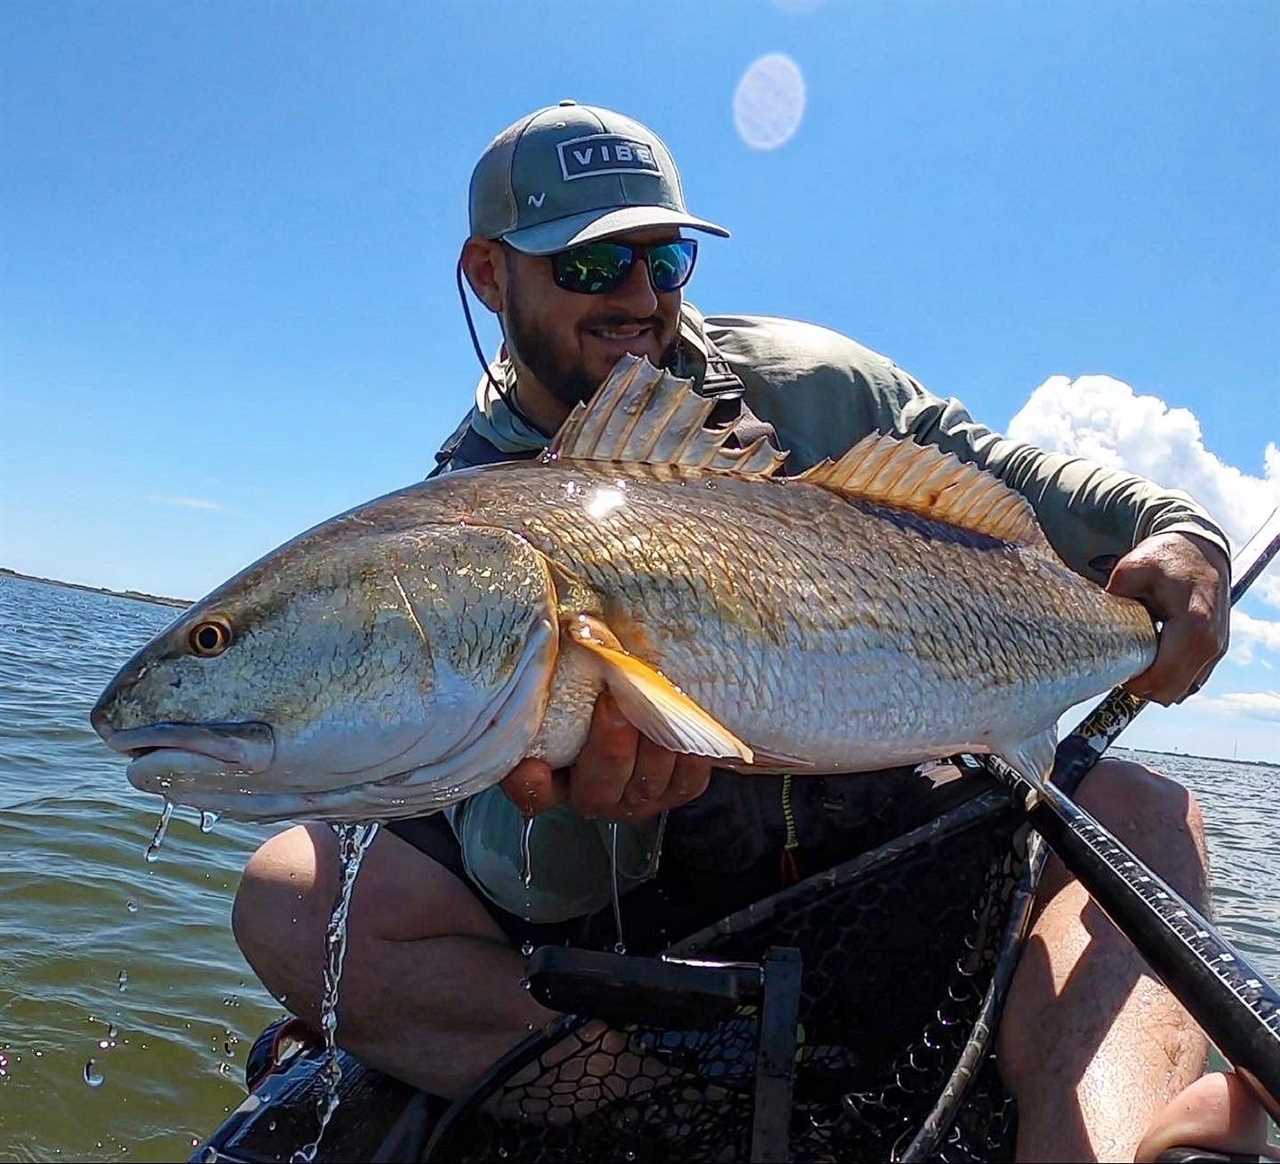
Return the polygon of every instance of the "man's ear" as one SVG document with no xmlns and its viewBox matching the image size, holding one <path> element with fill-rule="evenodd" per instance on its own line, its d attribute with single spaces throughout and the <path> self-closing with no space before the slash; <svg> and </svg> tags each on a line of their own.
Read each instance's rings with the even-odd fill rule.
<svg viewBox="0 0 1280 1164">
<path fill-rule="evenodd" d="M 464 275 L 477 298 L 492 312 L 497 313 L 501 310 L 506 275 L 505 260 L 501 245 L 498 241 L 472 235 L 464 245 L 460 259 Z"/>
</svg>

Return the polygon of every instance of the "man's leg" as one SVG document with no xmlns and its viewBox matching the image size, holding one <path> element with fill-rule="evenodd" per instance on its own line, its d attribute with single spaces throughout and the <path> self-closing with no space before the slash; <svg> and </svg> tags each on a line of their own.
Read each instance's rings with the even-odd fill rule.
<svg viewBox="0 0 1280 1164">
<path fill-rule="evenodd" d="M 525 964 L 478 900 L 455 875 L 385 829 L 373 842 L 360 870 L 349 915 L 348 944 L 340 990 L 338 1042 L 369 1063 L 434 1094 L 451 1097 L 465 1093 L 494 1062 L 533 1028 L 555 1017 L 520 986 Z M 324 936 L 338 883 L 335 839 L 328 827 L 295 827 L 270 839 L 250 858 L 236 899 L 232 921 L 239 945 L 263 982 L 292 1012 L 318 1028 L 321 1001 Z"/>
<path fill-rule="evenodd" d="M 1050 861 L 1037 901 L 1038 916 L 1014 979 L 997 1043 L 1001 1073 L 1019 1105 L 1018 1160 L 1130 1160 L 1154 1116 L 1204 1070 L 1208 1042 L 1183 1009 L 1151 975 L 1137 953 L 1056 859 Z M 1183 787 L 1136 764 L 1105 759 L 1085 778 L 1077 801 L 1197 908 L 1206 909 L 1207 862 L 1202 821 L 1195 800 Z"/>
</svg>

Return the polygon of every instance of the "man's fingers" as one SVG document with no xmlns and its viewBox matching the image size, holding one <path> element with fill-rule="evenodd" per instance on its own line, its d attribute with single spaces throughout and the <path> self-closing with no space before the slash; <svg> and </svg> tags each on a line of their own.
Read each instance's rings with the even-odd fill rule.
<svg viewBox="0 0 1280 1164">
<path fill-rule="evenodd" d="M 636 762 L 630 779 L 622 798 L 624 804 L 634 809 L 641 810 L 655 804 L 661 805 L 668 789 L 677 760 L 677 755 L 641 736 L 638 742 Z"/>
<path fill-rule="evenodd" d="M 524 815 L 533 816 L 566 801 L 568 795 L 567 780 L 563 773 L 554 773 L 544 760 L 525 758 L 501 782 L 502 790 Z"/>
<path fill-rule="evenodd" d="M 1140 543 L 1114 567 L 1107 588 L 1111 593 L 1141 601 L 1161 625 L 1157 656 L 1150 669 L 1125 684 L 1134 695 L 1168 705 L 1182 700 L 1205 683 L 1215 664 L 1225 652 L 1229 638 L 1229 563 L 1220 548 L 1193 535 L 1173 533 L 1152 536 Z"/>
<path fill-rule="evenodd" d="M 1207 668 L 1211 670 L 1218 656 L 1218 641 L 1208 619 L 1191 614 L 1183 614 L 1166 622 L 1161 631 L 1156 660 L 1149 669 L 1126 685 L 1133 694 L 1167 705 L 1180 701 L 1190 692 L 1192 686 Z"/>
<path fill-rule="evenodd" d="M 631 778 L 636 763 L 640 737 L 638 731 L 625 719 L 612 696 L 606 692 L 599 697 L 596 703 L 587 740 L 572 769 L 569 793 L 570 801 L 576 811 L 585 816 L 613 815 Z"/>
<path fill-rule="evenodd" d="M 679 755 L 676 759 L 670 783 L 665 797 L 666 807 L 674 807 L 688 802 L 702 795 L 708 789 L 713 762 L 710 758 L 697 756 Z"/>
</svg>

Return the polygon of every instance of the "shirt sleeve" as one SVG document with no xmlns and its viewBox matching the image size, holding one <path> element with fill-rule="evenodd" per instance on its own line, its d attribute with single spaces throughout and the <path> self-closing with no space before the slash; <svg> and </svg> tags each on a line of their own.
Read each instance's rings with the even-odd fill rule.
<svg viewBox="0 0 1280 1164">
<path fill-rule="evenodd" d="M 749 400 L 759 413 L 774 422 L 784 445 L 800 452 L 800 467 L 824 457 L 838 457 L 843 450 L 872 431 L 898 434 L 938 447 L 995 474 L 1029 500 L 1050 543 L 1072 570 L 1104 584 L 1116 559 L 1153 534 L 1172 532 L 1197 535 L 1230 555 L 1229 539 L 1203 508 L 1187 494 L 1085 458 L 1050 452 L 1006 438 L 974 420 L 958 399 L 938 397 L 888 359 L 835 332 L 808 324 L 755 317 L 719 317 L 707 321 L 709 335 L 743 378 Z"/>
</svg>

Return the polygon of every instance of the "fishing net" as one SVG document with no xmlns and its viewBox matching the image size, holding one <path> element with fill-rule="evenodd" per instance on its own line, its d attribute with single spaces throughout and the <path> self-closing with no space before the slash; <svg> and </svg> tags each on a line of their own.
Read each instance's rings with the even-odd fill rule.
<svg viewBox="0 0 1280 1164">
<path fill-rule="evenodd" d="M 934 1108 L 971 1034 L 995 966 L 1023 858 L 1014 842 L 1016 822 L 988 793 L 868 854 L 810 878 L 671 945 L 673 957 L 758 963 L 771 947 L 795 947 L 803 965 L 789 1139 L 791 1158 L 808 1161 L 884 1161 L 901 1151 Z M 434 1131 L 426 1159 L 457 1161 L 737 1161 L 751 1158 L 759 1022 L 755 1004 L 683 1029 L 641 1022 L 610 1026 L 588 1015 L 568 1016 L 527 1040 L 495 1066 L 475 1093 L 454 1106 Z M 937 1153 L 956 1161 L 1010 1157 L 1017 1119 L 988 1049 L 976 1059 L 973 1082 Z M 946 893 L 920 891 L 935 878 L 946 878 Z"/>
</svg>

